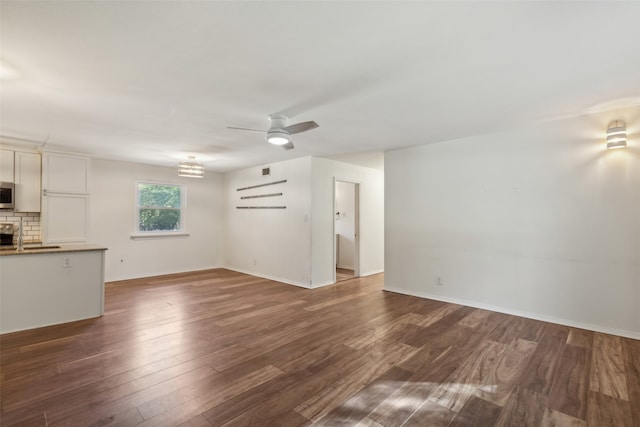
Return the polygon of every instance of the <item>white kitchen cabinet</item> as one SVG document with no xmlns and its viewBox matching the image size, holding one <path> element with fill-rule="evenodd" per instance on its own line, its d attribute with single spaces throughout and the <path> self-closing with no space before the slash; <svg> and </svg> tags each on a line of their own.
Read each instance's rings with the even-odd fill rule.
<svg viewBox="0 0 640 427">
<path fill-rule="evenodd" d="M 43 174 L 43 178 L 42 182 L 44 191 L 48 193 L 81 194 L 89 194 L 90 166 L 91 161 L 89 157 L 80 155 L 54 152 L 43 152 L 42 168 Z"/>
<path fill-rule="evenodd" d="M 80 155 L 56 152 L 43 152 L 42 163 L 42 201 L 41 230 L 43 242 L 47 244 L 56 243 L 79 243 L 87 241 L 89 232 L 90 171 L 91 161 L 89 157 Z"/>
<path fill-rule="evenodd" d="M 40 212 L 41 208 L 41 157 L 39 153 L 24 152 L 16 151 L 14 159 L 15 193 L 15 212 Z"/>
<path fill-rule="evenodd" d="M 10 150 L 0 149 L 0 182 L 14 182 L 14 151 Z"/>
<path fill-rule="evenodd" d="M 89 200 L 88 196 L 82 195 L 49 193 L 43 198 L 43 213 L 41 217 L 41 225 L 44 244 L 59 243 L 81 243 L 86 242 L 88 237 L 89 217 Z"/>
</svg>

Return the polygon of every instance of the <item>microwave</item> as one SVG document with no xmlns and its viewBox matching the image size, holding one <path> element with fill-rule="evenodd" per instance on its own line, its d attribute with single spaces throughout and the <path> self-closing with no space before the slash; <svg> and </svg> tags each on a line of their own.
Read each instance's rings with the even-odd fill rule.
<svg viewBox="0 0 640 427">
<path fill-rule="evenodd" d="M 15 209 L 15 187 L 14 183 L 4 182 L 0 182 L 0 209 Z"/>
</svg>

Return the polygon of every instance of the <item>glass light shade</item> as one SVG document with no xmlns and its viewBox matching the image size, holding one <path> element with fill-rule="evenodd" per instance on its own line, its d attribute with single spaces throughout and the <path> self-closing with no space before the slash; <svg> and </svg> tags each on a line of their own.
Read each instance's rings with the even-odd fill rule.
<svg viewBox="0 0 640 427">
<path fill-rule="evenodd" d="M 195 162 L 195 156 L 189 156 L 189 161 L 184 161 L 179 164 L 178 175 L 184 177 L 203 178 L 204 174 L 204 166 L 201 164 Z"/>
<path fill-rule="evenodd" d="M 608 125 L 607 132 L 607 149 L 623 148 L 627 146 L 627 140 L 626 125 L 624 121 L 613 121 Z"/>
</svg>

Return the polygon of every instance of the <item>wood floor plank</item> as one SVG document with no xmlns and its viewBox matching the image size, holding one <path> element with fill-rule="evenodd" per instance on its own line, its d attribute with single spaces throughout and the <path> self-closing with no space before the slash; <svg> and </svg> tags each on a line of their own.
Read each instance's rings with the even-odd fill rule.
<svg viewBox="0 0 640 427">
<path fill-rule="evenodd" d="M 442 426 L 442 427 L 450 425 L 450 423 L 455 414 L 454 412 L 426 399 L 407 420 L 401 426 L 414 427 L 431 426 L 435 427 Z M 392 426 L 397 424 L 388 424 Z"/>
<path fill-rule="evenodd" d="M 362 422 L 366 419 L 372 419 L 369 415 L 388 399 L 392 395 L 396 393 L 407 381 L 411 377 L 412 373 L 394 366 L 370 384 L 359 392 L 336 407 L 314 424 L 318 426 L 352 426 Z"/>
<path fill-rule="evenodd" d="M 517 339 L 510 344 L 501 354 L 499 354 L 492 364 L 483 375 L 480 381 L 486 386 L 477 388 L 476 395 L 488 401 L 495 403 L 500 406 L 504 406 L 508 399 L 510 398 L 519 378 L 526 369 L 530 358 L 536 346 L 536 343 L 522 339 Z"/>
<path fill-rule="evenodd" d="M 460 309 L 462 306 L 455 304 L 445 304 L 430 311 L 424 314 L 414 323 L 418 326 L 427 327 L 441 320 L 450 314 L 451 314 Z"/>
<path fill-rule="evenodd" d="M 203 412 L 202 415 L 211 425 L 218 426 L 222 425 L 235 419 L 261 405 L 272 396 L 277 395 L 281 395 L 285 398 L 289 390 L 307 379 L 311 374 L 306 375 L 302 374 L 287 374 L 274 380 L 262 384 L 240 395 L 226 401 Z M 281 412 L 284 413 L 291 408 L 287 408 Z"/>
<path fill-rule="evenodd" d="M 631 339 L 623 339 L 622 342 L 624 354 L 625 368 L 629 396 L 629 400 L 632 413 L 632 420 L 635 426 L 640 426 L 640 356 L 640 341 Z"/>
<path fill-rule="evenodd" d="M 35 414 L 31 413 L 19 419 L 15 419 L 11 421 L 0 418 L 0 425 L 8 427 L 47 427 L 46 414 L 44 413 L 37 413 Z"/>
<path fill-rule="evenodd" d="M 214 269 L 108 283 L 105 288 L 105 315 L 99 318 L 0 335 L 0 423 L 4 426 L 166 426 L 306 426 L 315 421 L 320 425 L 404 426 L 463 425 L 536 425 L 549 426 L 640 425 L 640 342 L 489 311 L 383 291 L 384 274 L 356 278 L 318 289 L 304 289 L 224 269 Z"/>
<path fill-rule="evenodd" d="M 551 410 L 547 408 L 543 417 L 540 427 L 586 427 L 587 425 L 586 421 L 575 418 L 557 411 Z"/>
<path fill-rule="evenodd" d="M 591 363 L 591 350 L 585 348 L 572 345 L 565 345 L 556 373 L 549 396 L 548 408 L 582 420 L 586 420 L 589 391 L 590 365 Z"/>
<path fill-rule="evenodd" d="M 303 427 L 311 425 L 313 423 L 298 413 L 294 411 L 290 411 L 286 413 L 275 418 L 271 421 L 271 425 L 278 426 L 299 427 Z"/>
<path fill-rule="evenodd" d="M 596 333 L 594 337 L 593 346 L 591 370 L 590 387 L 591 391 L 599 392 L 615 398 L 629 401 L 628 395 L 624 356 L 622 346 L 622 339 L 608 334 Z"/>
<path fill-rule="evenodd" d="M 369 325 L 365 328 L 362 329 L 358 335 L 346 341 L 345 344 L 355 349 L 360 349 L 398 330 L 402 330 L 406 329 L 408 324 L 414 323 L 421 320 L 423 316 L 413 313 L 408 313 L 381 326 L 375 324 Z"/>
<path fill-rule="evenodd" d="M 426 382 L 421 382 L 407 381 L 377 407 L 368 417 L 384 426 L 399 426 L 405 424 L 414 414 L 418 409 L 423 408 L 423 412 L 427 411 L 432 412 L 434 407 L 443 412 L 451 412 L 447 409 L 427 400 L 430 393 L 432 393 L 437 384 Z M 433 423 L 434 419 L 429 421 Z"/>
<path fill-rule="evenodd" d="M 188 420 L 195 414 L 201 414 L 213 407 L 244 392 L 281 375 L 283 372 L 272 366 L 268 366 L 242 378 L 226 378 L 207 383 L 200 383 L 184 387 L 180 390 L 166 394 L 158 399 L 137 407 L 146 420 L 138 425 L 141 427 L 176 425 Z"/>
<path fill-rule="evenodd" d="M 474 329 L 480 328 L 494 313 L 488 310 L 477 309 L 459 321 L 458 322 L 459 325 L 468 327 Z M 420 325 L 423 326 L 429 326 L 427 325 Z M 453 304 L 452 307 L 456 307 Z"/>
<path fill-rule="evenodd" d="M 507 345 L 493 341 L 485 340 L 482 345 L 478 348 L 475 357 L 467 358 L 463 364 L 445 381 L 441 381 L 434 391 L 429 395 L 429 400 L 455 412 L 459 412 L 469 398 L 476 394 L 477 390 L 485 386 L 492 387 L 491 385 L 486 385 L 485 379 L 487 375 L 492 369 L 496 360 L 507 351 L 508 347 Z"/>
<path fill-rule="evenodd" d="M 150 419 L 188 402 L 189 406 L 193 407 L 198 404 L 205 410 L 261 384 L 281 375 L 283 372 L 272 366 L 267 366 L 240 378 L 221 375 L 207 377 L 170 392 L 155 399 L 147 401 L 138 406 L 138 410 L 146 420 Z M 176 423 L 181 415 L 173 415 L 170 423 Z M 182 408 L 175 411 L 181 414 L 185 412 Z M 170 417 L 162 417 L 163 421 L 167 422 Z M 188 412 L 185 418 L 189 419 Z"/>
<path fill-rule="evenodd" d="M 365 418 L 357 424 L 355 425 L 358 427 L 385 427 L 380 424 L 369 418 Z"/>
<path fill-rule="evenodd" d="M 424 332 L 429 335 L 430 339 L 415 355 L 402 363 L 403 368 L 413 372 L 417 372 L 429 368 L 435 358 L 437 358 L 443 353 L 454 347 L 460 349 L 468 349 L 477 348 L 486 335 L 467 327 L 456 324 L 447 329 L 441 333 L 433 334 L 428 329 Z"/>
<path fill-rule="evenodd" d="M 502 410 L 500 406 L 494 404 L 486 401 L 475 396 L 471 396 L 449 425 L 451 427 L 482 426 L 493 426 L 497 420 Z"/>
<path fill-rule="evenodd" d="M 92 398 L 99 402 L 99 407 L 84 404 L 80 407 L 75 407 L 71 412 L 65 405 L 62 409 L 68 410 L 58 412 L 55 407 L 48 411 L 55 422 L 50 421 L 50 425 L 87 425 L 96 417 L 103 419 L 108 419 L 116 417 L 120 417 L 132 408 L 139 414 L 137 407 L 143 403 L 169 393 L 173 390 L 187 385 L 201 378 L 218 375 L 212 368 L 205 366 L 171 378 L 165 381 L 143 388 L 131 394 L 125 394 L 117 391 L 105 396 L 99 394 Z"/>
<path fill-rule="evenodd" d="M 571 328 L 569 334 L 567 341 L 567 344 L 585 348 L 588 349 L 592 349 L 594 336 L 594 332 L 575 328 Z"/>
<path fill-rule="evenodd" d="M 568 328 L 562 327 L 555 325 L 548 325 L 535 349 L 527 366 L 523 371 L 517 383 L 520 387 L 548 396 L 561 354 L 564 348 L 569 332 Z"/>
<path fill-rule="evenodd" d="M 309 399 L 303 402 L 295 408 L 295 411 L 306 417 L 308 420 L 316 421 L 330 411 L 327 409 L 337 406 L 342 402 L 360 390 L 373 380 L 415 352 L 417 350 L 409 346 L 398 343 L 390 343 L 387 345 L 382 344 L 380 347 L 383 353 L 371 360 L 366 359 L 372 354 L 373 347 L 364 348 L 362 351 L 368 353 L 367 358 L 363 359 L 363 365 L 355 371 L 344 376 L 330 387 L 322 390 Z"/>
<path fill-rule="evenodd" d="M 615 398 L 599 392 L 590 392 L 590 397 L 588 405 L 587 427 L 634 427 L 631 415 L 631 409 L 628 401 Z"/>
<path fill-rule="evenodd" d="M 200 415 L 193 417 L 186 421 L 182 423 L 178 424 L 178 426 L 176 427 L 212 427 L 210 423 L 203 417 Z"/>
<path fill-rule="evenodd" d="M 547 401 L 547 397 L 542 394 L 523 388 L 518 387 L 510 396 L 499 416 L 494 427 L 523 426 L 527 426 L 536 427 L 540 425 L 545 413 Z"/>
<path fill-rule="evenodd" d="M 81 412 L 85 408 L 95 406 L 104 406 L 116 402 L 124 396 L 134 396 L 147 393 L 151 396 L 155 386 L 170 381 L 179 381 L 183 377 L 187 382 L 192 376 L 194 371 L 196 375 L 205 375 L 214 374 L 212 369 L 206 365 L 206 361 L 198 360 L 186 363 L 176 363 L 176 358 L 171 358 L 152 363 L 123 373 L 103 378 L 95 382 L 63 394 L 44 402 L 50 422 L 70 417 Z"/>
<path fill-rule="evenodd" d="M 499 325 L 489 334 L 488 339 L 508 344 L 517 339 L 523 339 L 529 341 L 533 341 L 537 342 L 541 337 L 544 330 L 544 322 L 536 321 L 520 317 L 511 316 L 507 322 L 503 322 Z"/>
<path fill-rule="evenodd" d="M 88 426 L 90 425 L 101 426 L 113 426 L 132 427 L 137 425 L 144 420 L 143 418 L 136 408 L 132 407 L 105 415 L 104 412 L 98 411 L 94 412 L 86 411 L 79 415 L 71 419 L 67 419 L 56 422 L 49 422 L 46 426 L 63 427 Z"/>
<path fill-rule="evenodd" d="M 336 348 L 329 356 L 321 360 L 310 360 L 307 366 L 259 386 L 206 411 L 203 415 L 213 425 L 222 425 L 233 420 L 240 421 L 244 420 L 248 423 L 268 420 L 294 409 L 299 404 L 319 392 L 326 387 L 330 387 L 345 374 L 354 370 L 361 366 L 360 354 L 349 347 L 343 345 Z"/>
</svg>

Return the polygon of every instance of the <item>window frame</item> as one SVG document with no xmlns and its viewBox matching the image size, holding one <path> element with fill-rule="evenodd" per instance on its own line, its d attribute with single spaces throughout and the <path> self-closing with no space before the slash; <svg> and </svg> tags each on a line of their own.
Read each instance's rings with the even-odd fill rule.
<svg viewBox="0 0 640 427">
<path fill-rule="evenodd" d="M 163 237 L 190 236 L 186 230 L 187 190 L 186 185 L 172 182 L 166 182 L 146 180 L 137 180 L 135 183 L 134 202 L 135 216 L 134 232 L 131 236 L 132 239 L 137 239 Z M 140 189 L 141 185 L 151 185 L 171 187 L 177 187 L 180 191 L 180 208 L 167 208 L 144 206 L 140 205 Z M 140 211 L 144 208 L 180 210 L 180 228 L 177 230 L 140 230 Z"/>
</svg>

